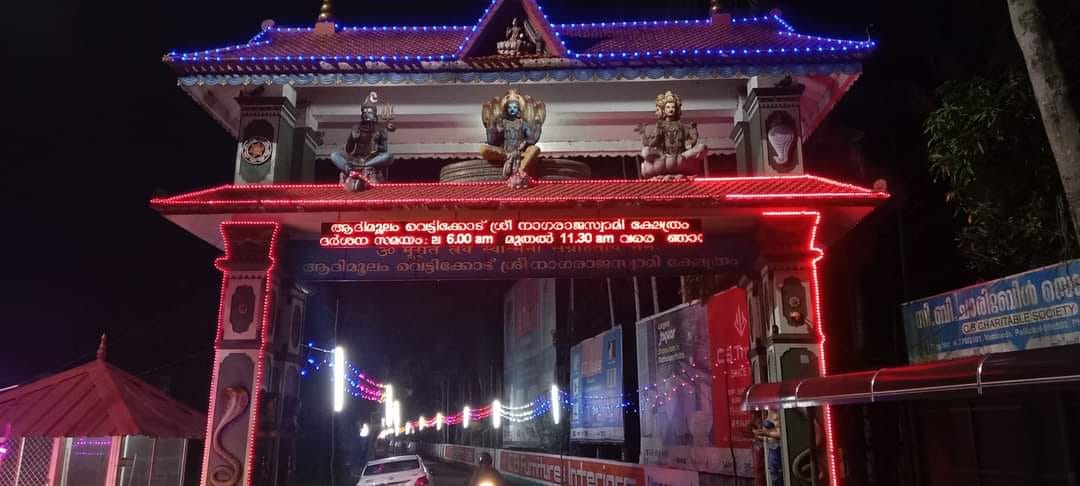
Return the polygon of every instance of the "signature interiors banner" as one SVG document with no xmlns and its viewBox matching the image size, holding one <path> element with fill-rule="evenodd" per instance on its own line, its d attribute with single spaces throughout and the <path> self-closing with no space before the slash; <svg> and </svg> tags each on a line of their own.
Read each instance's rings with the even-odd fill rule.
<svg viewBox="0 0 1080 486">
<path fill-rule="evenodd" d="M 571 347 L 571 391 L 573 402 L 570 437 L 574 442 L 608 442 L 621 443 L 624 439 L 623 416 L 623 386 L 622 327 L 616 327 Z"/>
<path fill-rule="evenodd" d="M 1004 352 L 1080 343 L 1080 260 L 1072 260 L 906 303 L 901 307 L 911 363 L 918 363 L 993 352 Z"/>
</svg>

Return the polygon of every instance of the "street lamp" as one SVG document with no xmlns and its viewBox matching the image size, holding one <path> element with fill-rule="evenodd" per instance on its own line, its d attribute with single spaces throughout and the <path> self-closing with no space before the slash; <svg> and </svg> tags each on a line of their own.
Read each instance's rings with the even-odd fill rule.
<svg viewBox="0 0 1080 486">
<path fill-rule="evenodd" d="M 559 424 L 560 420 L 560 407 L 561 403 L 560 399 L 558 386 L 556 384 L 552 384 L 550 394 L 551 392 L 550 402 L 551 400 L 551 411 L 554 424 Z"/>
<path fill-rule="evenodd" d="M 393 405 L 394 401 L 393 386 L 389 384 L 385 385 L 385 390 L 383 394 L 383 399 L 385 407 L 384 415 L 387 423 L 393 423 Z"/>
<path fill-rule="evenodd" d="M 333 384 L 333 408 L 334 412 L 341 412 L 344 408 L 346 388 L 345 375 L 345 351 L 341 346 L 337 346 L 333 351 Z"/>
<path fill-rule="evenodd" d="M 392 402 L 392 419 L 395 430 L 400 430 L 401 426 L 401 418 L 402 414 L 400 401 L 396 400 Z M 397 433 L 394 434 L 397 435 Z"/>
</svg>

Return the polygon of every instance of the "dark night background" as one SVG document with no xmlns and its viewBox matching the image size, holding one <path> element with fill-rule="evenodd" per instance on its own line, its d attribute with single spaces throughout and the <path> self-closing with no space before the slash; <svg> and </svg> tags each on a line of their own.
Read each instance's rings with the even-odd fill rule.
<svg viewBox="0 0 1080 486">
<path fill-rule="evenodd" d="M 246 42 L 267 18 L 285 26 L 313 25 L 319 0 L 187 0 L 179 2 L 121 0 L 110 2 L 6 2 L 0 15 L 8 39 L 2 43 L 6 135 L 0 145 L 0 191 L 4 234 L 0 286 L 0 386 L 24 382 L 91 359 L 100 333 L 108 333 L 110 361 L 168 390 L 197 409 L 205 411 L 220 278 L 211 263 L 219 252 L 157 215 L 148 205 L 149 198 L 231 182 L 236 142 L 176 86 L 176 76 L 160 61 L 164 52 L 196 50 Z M 867 186 L 882 177 L 896 197 L 840 248 L 851 258 L 826 260 L 826 272 L 852 272 L 862 280 L 834 285 L 863 285 L 868 296 L 863 313 L 826 314 L 833 329 L 854 329 L 843 320 L 880 318 L 878 336 L 838 336 L 837 343 L 862 341 L 885 364 L 903 361 L 903 345 L 897 317 L 899 302 L 970 283 L 952 243 L 951 214 L 942 203 L 943 190 L 927 176 L 922 120 L 935 103 L 934 89 L 945 80 L 990 73 L 1019 57 L 1003 0 L 806 0 L 773 3 L 800 32 L 858 39 L 871 35 L 880 44 L 860 78 L 817 137 L 840 132 L 862 134 L 863 162 L 855 165 L 833 160 L 827 147 L 807 154 L 811 171 Z M 498 308 L 492 309 L 493 322 L 444 310 L 500 305 L 502 286 L 461 287 L 444 283 L 400 285 L 391 290 L 363 287 L 352 293 L 343 326 L 407 315 L 417 328 L 366 325 L 361 335 L 350 329 L 349 337 L 389 356 L 406 356 L 424 346 L 491 346 L 499 350 Z M 340 25 L 473 24 L 489 0 L 385 2 L 337 0 Z M 540 1 L 553 22 L 706 17 L 708 1 Z M 472 366 L 462 354 L 440 353 L 448 362 L 427 364 L 444 370 Z M 310 323 L 309 335 L 327 337 L 325 323 Z M 468 289 L 484 289 L 482 302 L 468 303 Z M 420 301 L 434 310 L 408 314 Z"/>
</svg>

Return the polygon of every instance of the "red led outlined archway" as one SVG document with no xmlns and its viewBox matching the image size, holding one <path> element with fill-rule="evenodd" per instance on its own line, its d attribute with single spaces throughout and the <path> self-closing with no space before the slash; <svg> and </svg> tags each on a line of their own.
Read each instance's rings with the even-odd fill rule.
<svg viewBox="0 0 1080 486">
<path fill-rule="evenodd" d="M 292 184 L 224 185 L 190 193 L 152 200 L 150 204 L 163 213 L 209 212 L 264 212 L 268 210 L 299 210 L 361 209 L 423 205 L 488 206 L 502 204 L 512 204 L 526 207 L 567 204 L 640 203 L 676 203 L 742 206 L 764 206 L 774 202 L 811 201 L 846 203 L 866 203 L 873 205 L 888 198 L 888 193 L 815 176 L 794 176 L 697 178 L 688 180 L 603 180 L 539 181 L 527 191 L 514 190 L 499 182 L 439 183 L 386 183 L 373 185 L 371 189 L 357 193 L 342 194 L 337 184 Z"/>
</svg>

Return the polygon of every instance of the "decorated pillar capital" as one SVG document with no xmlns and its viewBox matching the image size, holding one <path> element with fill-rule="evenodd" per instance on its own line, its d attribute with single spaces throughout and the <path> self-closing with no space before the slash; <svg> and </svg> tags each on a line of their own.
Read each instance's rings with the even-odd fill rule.
<svg viewBox="0 0 1080 486">
<path fill-rule="evenodd" d="M 818 306 L 820 302 L 816 264 L 823 254 L 817 245 L 816 236 L 821 219 L 820 213 L 813 211 L 778 211 L 763 213 L 763 223 L 759 228 L 757 237 L 760 249 L 754 272 L 761 285 L 762 304 L 767 311 L 763 315 L 763 335 L 770 345 L 781 342 L 792 344 L 805 344 L 817 354 L 816 347 L 821 340 Z"/>
<path fill-rule="evenodd" d="M 305 154 L 303 140 L 297 138 L 296 129 L 301 123 L 301 112 L 298 108 L 296 92 L 290 85 L 277 86 L 259 86 L 243 92 L 235 100 L 240 109 L 237 153 L 234 178 L 236 184 L 295 182 L 299 166 Z"/>
<path fill-rule="evenodd" d="M 215 266 L 223 271 L 268 271 L 274 265 L 277 242 L 280 232 L 280 223 L 270 221 L 266 222 L 226 222 L 221 224 L 220 231 L 224 244 L 225 255 L 215 261 Z"/>
</svg>

